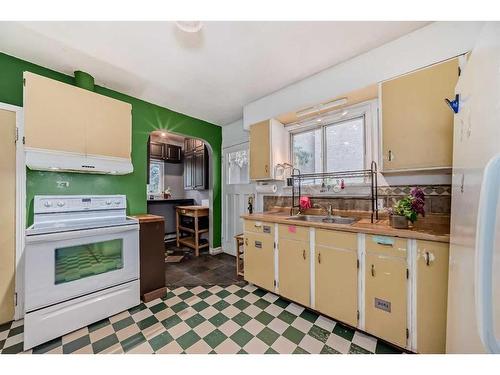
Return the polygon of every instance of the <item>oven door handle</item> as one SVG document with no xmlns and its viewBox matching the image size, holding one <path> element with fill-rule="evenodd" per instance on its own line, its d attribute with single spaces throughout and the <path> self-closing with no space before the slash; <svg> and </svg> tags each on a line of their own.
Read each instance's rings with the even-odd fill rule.
<svg viewBox="0 0 500 375">
<path fill-rule="evenodd" d="M 139 231 L 139 224 L 130 224 L 127 225 L 107 227 L 87 229 L 82 229 L 71 231 L 34 235 L 30 235 L 26 236 L 26 244 L 31 243 L 50 242 L 71 239 L 88 237 L 92 237 L 97 235 L 114 234 L 126 232 L 131 231 Z"/>
</svg>

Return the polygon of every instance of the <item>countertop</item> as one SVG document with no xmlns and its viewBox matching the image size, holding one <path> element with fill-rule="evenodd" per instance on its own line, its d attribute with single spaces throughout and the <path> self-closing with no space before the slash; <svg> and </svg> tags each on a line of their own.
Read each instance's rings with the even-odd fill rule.
<svg viewBox="0 0 500 375">
<path fill-rule="evenodd" d="M 304 226 L 352 232 L 357 232 L 371 234 L 385 235 L 398 237 L 432 241 L 449 243 L 449 227 L 442 225 L 435 225 L 427 227 L 407 229 L 397 229 L 390 227 L 388 219 L 375 220 L 372 224 L 369 218 L 362 218 L 358 221 L 352 224 L 339 224 L 316 222 L 307 222 L 298 220 L 286 219 L 290 217 L 289 212 L 277 211 L 271 211 L 267 212 L 242 215 L 241 218 L 252 220 L 285 224 L 300 226 Z"/>
<path fill-rule="evenodd" d="M 139 223 L 152 222 L 162 222 L 166 219 L 162 216 L 155 215 L 149 214 L 141 214 L 137 215 L 130 216 L 139 220 Z"/>
</svg>

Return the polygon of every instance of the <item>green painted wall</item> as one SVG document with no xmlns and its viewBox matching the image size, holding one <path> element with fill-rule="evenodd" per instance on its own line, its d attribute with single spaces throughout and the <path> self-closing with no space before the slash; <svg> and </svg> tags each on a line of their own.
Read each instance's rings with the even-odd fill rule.
<svg viewBox="0 0 500 375">
<path fill-rule="evenodd" d="M 135 172 L 122 176 L 99 175 L 70 173 L 46 172 L 27 170 L 27 223 L 31 226 L 33 215 L 33 196 L 42 194 L 126 194 L 128 203 L 128 214 L 134 214 L 145 213 L 147 209 L 146 198 L 146 182 L 147 174 L 146 167 L 147 139 L 150 132 L 159 129 L 164 129 L 187 136 L 203 139 L 212 148 L 213 194 L 213 247 L 220 247 L 221 239 L 221 152 L 222 132 L 219 126 L 175 112 L 170 110 L 118 92 L 95 85 L 95 92 L 130 103 L 132 107 L 132 160 Z M 28 71 L 70 84 L 74 84 L 74 78 L 70 76 L 0 53 L 0 102 L 21 106 L 23 102 L 23 91 L 22 76 L 24 71 Z M 69 181 L 69 187 L 60 189 L 57 185 L 57 181 Z"/>
</svg>

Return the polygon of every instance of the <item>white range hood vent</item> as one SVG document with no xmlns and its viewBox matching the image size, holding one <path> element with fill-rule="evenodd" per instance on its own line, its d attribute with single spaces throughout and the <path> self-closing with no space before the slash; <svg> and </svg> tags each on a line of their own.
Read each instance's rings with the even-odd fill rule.
<svg viewBox="0 0 500 375">
<path fill-rule="evenodd" d="M 26 164 L 28 168 L 32 170 L 51 171 L 72 172 L 102 174 L 112 174 L 121 175 L 128 174 L 133 172 L 133 166 L 130 159 L 113 157 L 99 156 L 93 156 L 60 151 L 37 149 L 25 148 Z"/>
</svg>

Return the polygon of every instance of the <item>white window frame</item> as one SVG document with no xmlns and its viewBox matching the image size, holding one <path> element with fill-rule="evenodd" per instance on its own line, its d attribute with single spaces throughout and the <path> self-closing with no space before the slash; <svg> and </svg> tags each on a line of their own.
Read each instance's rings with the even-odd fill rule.
<svg viewBox="0 0 500 375">
<path fill-rule="evenodd" d="M 347 107 L 322 115 L 322 121 L 319 125 L 316 120 L 318 117 L 316 117 L 299 122 L 290 126 L 289 132 L 290 152 L 289 156 L 291 161 L 293 161 L 293 137 L 294 135 L 317 129 L 321 129 L 321 139 L 322 167 L 322 172 L 326 171 L 326 127 L 333 125 L 338 124 L 358 118 L 364 117 L 364 169 L 369 169 L 371 165 L 372 160 L 378 161 L 377 155 L 378 149 L 378 100 L 374 99 Z M 343 113 L 347 110 L 347 114 Z"/>
</svg>

